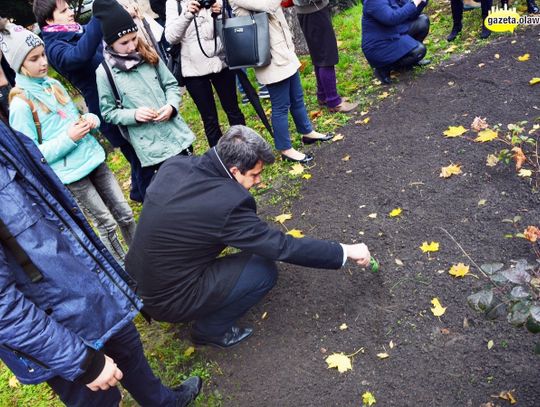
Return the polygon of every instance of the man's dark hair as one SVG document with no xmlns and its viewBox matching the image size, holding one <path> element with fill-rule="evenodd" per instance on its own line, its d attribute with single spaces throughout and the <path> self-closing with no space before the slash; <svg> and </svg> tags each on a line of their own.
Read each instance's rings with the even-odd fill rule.
<svg viewBox="0 0 540 407">
<path fill-rule="evenodd" d="M 53 19 L 53 14 L 57 6 L 57 0 L 33 0 L 33 12 L 36 18 L 37 23 L 41 28 L 49 24 L 45 21 Z"/>
<path fill-rule="evenodd" d="M 239 125 L 234 125 L 219 139 L 216 149 L 220 158 L 225 166 L 229 169 L 236 166 L 242 174 L 254 168 L 258 161 L 262 161 L 265 164 L 272 164 L 275 160 L 270 144 L 267 142 L 258 134 L 253 130 L 245 126 Z"/>
</svg>

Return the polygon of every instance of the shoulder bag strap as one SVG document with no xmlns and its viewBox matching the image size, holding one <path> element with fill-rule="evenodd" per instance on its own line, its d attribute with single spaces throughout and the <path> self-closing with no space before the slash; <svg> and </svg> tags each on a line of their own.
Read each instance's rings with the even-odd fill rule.
<svg viewBox="0 0 540 407">
<path fill-rule="evenodd" d="M 17 93 L 15 97 L 18 97 L 26 103 L 28 104 L 32 113 L 34 123 L 36 128 L 38 139 L 38 144 L 41 145 L 43 141 L 42 138 L 42 133 L 41 124 L 39 120 L 38 114 L 36 109 L 34 103 L 25 96 L 22 90 L 19 90 L 21 91 Z M 19 88 L 15 88 L 13 89 L 17 89 Z"/>
<path fill-rule="evenodd" d="M 117 88 L 110 68 L 104 59 L 101 64 L 107 76 L 109 84 L 114 96 L 115 100 L 115 104 L 118 109 L 122 109 L 123 105 Z M 121 134 L 125 139 L 129 140 L 129 133 L 127 127 L 122 125 L 118 125 L 119 130 Z"/>
<path fill-rule="evenodd" d="M 43 276 L 39 269 L 33 264 L 31 260 L 4 223 L 0 218 L 0 240 L 11 252 L 14 256 L 16 261 L 23 269 L 32 282 L 35 283 L 41 281 L 43 278 Z"/>
</svg>

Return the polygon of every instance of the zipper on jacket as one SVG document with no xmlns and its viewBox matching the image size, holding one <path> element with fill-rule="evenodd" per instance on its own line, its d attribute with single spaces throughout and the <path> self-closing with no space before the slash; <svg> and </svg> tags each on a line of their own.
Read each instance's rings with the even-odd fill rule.
<svg viewBox="0 0 540 407">
<path fill-rule="evenodd" d="M 35 364 L 44 369 L 49 370 L 50 370 L 50 367 L 44 363 L 40 361 L 34 357 L 23 352 L 18 350 L 14 349 L 7 345 L 1 345 L 13 353 L 20 360 L 25 364 L 29 372 L 33 372 L 34 370 L 31 366 L 26 363 L 26 361 L 30 361 Z"/>
</svg>

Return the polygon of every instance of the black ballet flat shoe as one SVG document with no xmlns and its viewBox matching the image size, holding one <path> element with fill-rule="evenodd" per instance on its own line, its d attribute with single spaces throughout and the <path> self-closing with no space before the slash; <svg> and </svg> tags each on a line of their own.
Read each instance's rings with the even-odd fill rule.
<svg viewBox="0 0 540 407">
<path fill-rule="evenodd" d="M 540 13 L 540 9 L 537 5 L 534 0 L 529 0 L 527 3 L 528 13 L 533 14 L 538 14 Z"/>
<path fill-rule="evenodd" d="M 236 345 L 245 340 L 253 334 L 253 329 L 248 327 L 242 328 L 233 326 L 226 332 L 220 336 L 208 336 L 199 334 L 193 330 L 191 333 L 191 341 L 196 345 L 211 346 L 224 349 L 229 348 Z"/>
<path fill-rule="evenodd" d="M 324 136 L 325 137 L 319 138 L 311 138 L 306 136 L 302 136 L 302 143 L 307 145 L 316 143 L 317 142 L 327 142 L 332 140 L 334 136 L 334 134 L 333 133 L 329 133 Z"/>
<path fill-rule="evenodd" d="M 447 41 L 450 42 L 454 41 L 456 38 L 460 33 L 462 29 L 462 27 L 460 24 L 459 26 L 455 26 L 453 27 L 451 32 L 447 37 Z"/>
<path fill-rule="evenodd" d="M 291 162 L 303 164 L 307 164 L 313 160 L 314 159 L 313 155 L 309 154 L 310 153 L 305 153 L 305 157 L 302 159 L 295 159 L 287 156 L 283 154 L 281 155 L 282 159 L 283 160 Z"/>
<path fill-rule="evenodd" d="M 374 70 L 374 74 L 375 76 L 381 83 L 386 84 L 391 84 L 391 80 L 389 74 L 391 73 L 388 71 L 376 68 Z"/>
</svg>

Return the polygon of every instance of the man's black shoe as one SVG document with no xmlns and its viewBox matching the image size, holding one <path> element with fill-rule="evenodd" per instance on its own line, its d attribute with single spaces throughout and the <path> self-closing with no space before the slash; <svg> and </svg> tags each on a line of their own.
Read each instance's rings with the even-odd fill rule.
<svg viewBox="0 0 540 407">
<path fill-rule="evenodd" d="M 252 335 L 253 329 L 248 327 L 244 328 L 233 326 L 224 334 L 220 336 L 207 336 L 198 334 L 192 330 L 191 335 L 191 339 L 194 344 L 199 345 L 204 345 L 211 346 L 224 349 L 225 348 L 229 348 L 238 344 Z"/>
<path fill-rule="evenodd" d="M 198 395 L 201 389 L 202 385 L 202 379 L 197 376 L 193 376 L 184 381 L 181 385 L 173 389 L 174 392 L 177 393 L 178 397 L 176 400 L 176 407 L 185 407 L 189 405 Z"/>
<path fill-rule="evenodd" d="M 381 83 L 386 84 L 390 84 L 391 82 L 390 75 L 389 77 L 390 72 L 386 70 L 375 68 L 374 70 L 374 74 L 375 76 Z"/>
<path fill-rule="evenodd" d="M 449 42 L 451 42 L 455 40 L 458 35 L 461 31 L 462 30 L 462 26 L 460 25 L 454 25 L 450 34 L 448 35 L 447 40 Z"/>
</svg>

